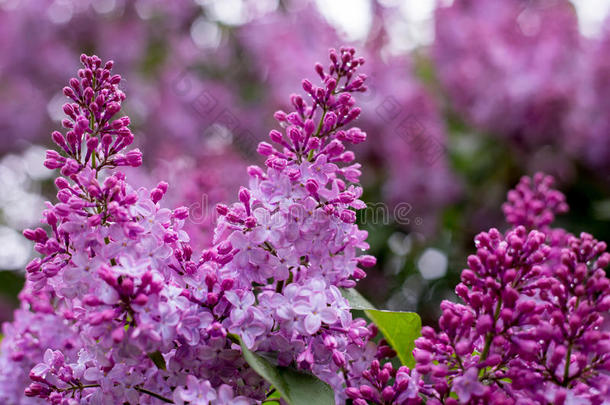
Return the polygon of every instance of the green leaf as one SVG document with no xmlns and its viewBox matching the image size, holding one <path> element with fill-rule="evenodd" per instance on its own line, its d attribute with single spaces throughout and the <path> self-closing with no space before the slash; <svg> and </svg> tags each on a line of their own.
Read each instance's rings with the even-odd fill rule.
<svg viewBox="0 0 610 405">
<path fill-rule="evenodd" d="M 375 310 L 364 311 L 378 327 L 390 345 L 396 350 L 398 357 L 403 364 L 411 368 L 416 364 L 412 353 L 415 346 L 414 341 L 421 336 L 421 320 L 418 314 L 411 312 L 398 312 Z"/>
<path fill-rule="evenodd" d="M 292 405 L 335 405 L 335 400 L 334 393 L 330 386 L 323 382 L 313 375 L 301 372 L 291 368 L 275 366 L 261 356 L 249 350 L 240 339 L 240 344 L 244 358 L 249 365 L 262 377 L 271 384 L 280 394 L 282 399 Z"/>
<path fill-rule="evenodd" d="M 352 309 L 361 310 L 375 310 L 376 308 L 357 291 L 353 288 L 342 288 L 341 292 L 344 298 L 347 299 Z"/>
<path fill-rule="evenodd" d="M 165 361 L 161 353 L 157 349 L 157 351 L 150 353 L 146 355 L 151 359 L 158 369 L 162 370 L 166 370 L 166 366 Z"/>
<path fill-rule="evenodd" d="M 363 297 L 354 289 L 343 289 L 342 294 L 349 302 L 353 309 L 364 310 L 366 314 L 377 326 L 388 342 L 394 349 L 403 365 L 410 367 L 415 366 L 415 361 L 412 353 L 415 346 L 414 342 L 421 334 L 421 320 L 418 314 L 411 312 L 401 312 L 378 310 Z"/>
</svg>

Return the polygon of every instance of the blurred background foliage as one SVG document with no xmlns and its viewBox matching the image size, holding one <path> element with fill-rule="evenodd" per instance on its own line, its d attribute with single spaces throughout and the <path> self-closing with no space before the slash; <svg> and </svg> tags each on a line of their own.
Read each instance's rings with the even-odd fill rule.
<svg viewBox="0 0 610 405">
<path fill-rule="evenodd" d="M 161 0 L 0 0 L 0 233 L 0 319 L 10 320 L 23 282 L 23 267 L 34 254 L 31 245 L 19 234 L 24 227 L 36 226 L 45 200 L 54 198 L 54 189 L 42 164 L 50 132 L 60 126 L 63 87 L 83 51 L 116 61 L 116 70 L 126 79 L 127 113 L 132 117 L 139 146 L 145 151 L 145 169 L 129 174 L 143 185 L 169 179 L 170 191 L 166 204 L 190 206 L 193 219 L 189 226 L 199 249 L 212 240 L 213 204 L 234 199 L 247 165 L 262 163 L 254 148 L 273 126 L 272 112 L 288 103 L 303 77 L 313 78 L 312 63 L 324 59 L 328 48 L 353 43 L 367 58 L 370 92 L 361 96 L 363 112 L 360 122 L 370 138 L 356 154 L 363 167 L 364 199 L 371 208 L 359 214 L 360 224 L 369 231 L 371 250 L 379 262 L 359 288 L 365 296 L 381 308 L 419 311 L 425 324 L 435 324 L 440 300 L 454 298 L 453 291 L 476 234 L 491 227 L 504 228 L 501 206 L 508 190 L 524 175 L 543 170 L 555 175 L 572 209 L 558 221 L 572 232 L 588 231 L 601 240 L 610 240 L 610 117 L 610 32 L 605 15 L 610 7 L 609 1 L 528 0 L 450 1 L 418 0 L 340 0 L 326 1 L 260 0 L 186 0 L 174 3 Z"/>
</svg>

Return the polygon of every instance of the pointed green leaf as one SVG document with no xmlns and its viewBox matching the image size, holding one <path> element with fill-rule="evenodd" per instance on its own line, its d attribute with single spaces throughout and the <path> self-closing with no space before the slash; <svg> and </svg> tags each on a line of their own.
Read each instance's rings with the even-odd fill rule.
<svg viewBox="0 0 610 405">
<path fill-rule="evenodd" d="M 344 298 L 347 299 L 352 309 L 361 310 L 372 310 L 377 309 L 354 288 L 342 288 L 341 292 Z"/>
<path fill-rule="evenodd" d="M 158 369 L 162 370 L 166 370 L 166 367 L 165 360 L 159 350 L 156 351 L 151 353 L 148 353 L 148 357 L 151 359 Z"/>
<path fill-rule="evenodd" d="M 350 303 L 352 309 L 364 310 L 366 314 L 377 326 L 388 342 L 394 349 L 397 353 L 398 357 L 403 364 L 409 367 L 413 367 L 415 363 L 412 353 L 414 347 L 414 342 L 421 334 L 421 320 L 418 314 L 411 312 L 399 312 L 378 310 L 354 289 L 343 289 L 342 294 Z"/>
<path fill-rule="evenodd" d="M 281 398 L 291 405 L 335 405 L 334 393 L 330 386 L 323 382 L 313 375 L 295 370 L 291 368 L 274 366 L 267 360 L 261 356 L 249 350 L 240 339 L 240 344 L 244 358 L 247 362 L 256 372 L 273 386 L 281 396 Z"/>
<path fill-rule="evenodd" d="M 415 346 L 414 341 L 421 336 L 421 320 L 418 314 L 411 312 L 399 312 L 375 310 L 367 310 L 366 313 L 377 326 L 383 334 L 389 344 L 393 347 L 402 363 L 411 368 L 416 364 L 412 353 Z"/>
</svg>

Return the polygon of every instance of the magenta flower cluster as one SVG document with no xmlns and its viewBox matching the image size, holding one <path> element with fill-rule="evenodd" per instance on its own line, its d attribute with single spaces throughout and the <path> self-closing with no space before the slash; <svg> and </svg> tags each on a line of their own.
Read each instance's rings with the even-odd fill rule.
<svg viewBox="0 0 610 405">
<path fill-rule="evenodd" d="M 42 398 L 52 404 L 166 403 L 213 404 L 247 404 L 265 400 L 269 386 L 243 359 L 237 337 L 251 350 L 272 354 L 283 367 L 289 365 L 311 372 L 335 388 L 337 402 L 345 402 L 344 386 L 360 382 L 362 372 L 378 354 L 377 346 L 370 340 L 377 331 L 362 319 L 354 319 L 338 288 L 353 286 L 366 275 L 363 269 L 375 264 L 375 257 L 359 254 L 367 248 L 366 233 L 355 224 L 356 210 L 364 207 L 358 182 L 361 168 L 346 145 L 365 141 L 365 133 L 349 125 L 361 114 L 352 93 L 365 91 L 365 76 L 355 72 L 364 62 L 351 48 L 330 51 L 330 66 L 315 65 L 322 86 L 302 81 L 307 97 L 291 96 L 294 111 L 274 114 L 282 129 L 269 132 L 272 144 L 263 142 L 257 149 L 266 158 L 265 167 L 249 166 L 250 187 L 241 187 L 236 204 L 216 206 L 219 216 L 212 247 L 195 254 L 183 227 L 189 211 L 185 207 L 169 210 L 159 205 L 169 186 L 163 182 L 151 189 L 132 187 L 118 167 L 141 165 L 141 152 L 127 148 L 134 140 L 127 117 L 116 118 L 125 97 L 119 86 L 121 78 L 111 73 L 112 61 L 105 64 L 95 56 L 81 56 L 84 67 L 63 91 L 70 100 L 64 107 L 66 133 L 54 132 L 52 136 L 60 151 L 49 151 L 44 165 L 61 171 L 56 181 L 58 203 L 48 203 L 43 215 L 44 227 L 24 231 L 40 255 L 27 266 L 27 279 L 13 323 L 5 325 L 0 358 L 0 397 L 3 403 L 20 404 L 39 403 Z"/>
<path fill-rule="evenodd" d="M 574 56 L 580 54 L 581 40 L 576 13 L 569 1 L 519 1 L 493 0 L 480 2 L 464 0 L 457 0 L 450 6 L 437 8 L 435 15 L 435 38 L 433 54 L 441 82 L 445 87 L 458 111 L 478 126 L 497 135 L 511 138 L 522 144 L 530 146 L 541 145 L 558 138 L 558 134 L 564 134 L 562 125 L 572 107 L 577 89 L 579 64 L 574 62 Z"/>
<path fill-rule="evenodd" d="M 363 374 L 367 380 L 362 386 L 348 389 L 347 394 L 358 404 L 372 403 L 385 404 L 506 404 L 603 404 L 610 396 L 610 331 L 606 319 L 610 304 L 610 282 L 604 270 L 610 263 L 610 253 L 606 252 L 606 244 L 585 233 L 575 236 L 563 230 L 549 227 L 555 215 L 568 209 L 563 194 L 551 188 L 552 178 L 539 174 L 532 178 L 523 178 L 515 190 L 510 192 L 504 210 L 511 228 L 503 233 L 494 228 L 475 237 L 476 254 L 468 257 L 468 268 L 461 273 L 462 282 L 454 290 L 464 303 L 443 302 L 438 331 L 425 326 L 414 350 L 416 365 L 412 371 L 403 366 L 396 371 L 389 362 L 382 366 L 377 361 Z"/>
<path fill-rule="evenodd" d="M 435 39 L 432 53 L 440 82 L 446 90 L 455 109 L 467 120 L 483 130 L 512 140 L 515 145 L 537 151 L 536 158 L 543 158 L 544 167 L 555 170 L 567 167 L 569 159 L 578 158 L 593 167 L 606 169 L 610 150 L 609 128 L 610 122 L 607 117 L 608 83 L 608 51 L 610 35 L 607 24 L 594 38 L 588 38 L 580 33 L 579 24 L 587 24 L 572 2 L 568 0 L 545 1 L 499 0 L 481 1 L 457 0 L 446 6 L 439 6 L 435 12 Z M 553 144 L 556 150 L 549 156 L 562 156 L 563 160 L 544 158 L 547 153 L 540 153 L 540 146 Z M 541 167 L 539 159 L 533 167 Z"/>
<path fill-rule="evenodd" d="M 359 156 L 382 174 L 379 185 L 371 177 L 363 179 L 366 185 L 380 186 L 383 199 L 392 209 L 407 202 L 414 208 L 409 217 L 423 217 L 422 224 L 416 225 L 417 231 L 428 233 L 435 229 L 439 212 L 457 197 L 461 188 L 449 168 L 446 150 L 448 133 L 442 119 L 440 107 L 428 90 L 410 73 L 414 68 L 412 60 L 404 55 L 389 57 L 384 52 L 388 34 L 387 22 L 383 22 L 383 14 L 399 13 L 390 6 L 383 6 L 377 2 L 373 2 L 372 13 L 374 32 L 363 45 L 362 51 L 366 55 L 368 70 L 373 74 L 366 80 L 372 91 L 360 102 L 364 109 L 358 123 L 367 132 L 375 135 L 375 143 L 366 143 L 358 147 Z M 298 73 L 305 73 L 308 66 L 301 60 L 316 60 L 319 47 L 329 46 L 340 41 L 340 36 L 314 8 L 299 3 L 299 12 L 273 13 L 244 25 L 239 32 L 239 37 L 252 57 L 254 66 L 270 85 L 271 97 L 274 103 L 279 102 L 291 84 L 291 77 Z M 281 37 L 285 46 L 279 47 L 267 39 L 273 36 Z"/>
</svg>

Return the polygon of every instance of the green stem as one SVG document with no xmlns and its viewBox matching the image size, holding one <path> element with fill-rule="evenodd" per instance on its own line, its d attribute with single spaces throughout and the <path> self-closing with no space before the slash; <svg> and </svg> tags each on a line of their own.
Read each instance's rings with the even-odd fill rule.
<svg viewBox="0 0 610 405">
<path fill-rule="evenodd" d="M 319 137 L 320 135 L 323 124 L 324 119 L 327 113 L 327 108 L 325 107 L 323 107 L 323 113 L 318 125 L 318 127 L 315 134 L 314 133 L 314 137 Z"/>
<path fill-rule="evenodd" d="M 564 366 L 563 386 L 567 387 L 569 383 L 569 370 L 572 351 L 573 346 L 573 342 L 572 341 L 573 337 L 571 336 L 569 340 L 570 342 L 568 346 L 568 350 L 566 354 L 565 367 Z M 575 304 L 574 309 L 575 312 L 578 309 L 581 297 L 578 297 Z M 572 332 L 570 329 L 570 333 L 572 336 Z M 566 307 L 566 311 L 567 313 L 567 309 Z M 576 334 L 576 332 L 573 333 Z"/>
<path fill-rule="evenodd" d="M 174 404 L 175 403 L 171 400 L 153 392 L 147 390 L 143 388 L 135 386 L 134 389 L 139 392 L 145 394 L 149 395 L 162 401 L 166 403 Z"/>
<path fill-rule="evenodd" d="M 228 335 L 227 333 L 227 338 L 233 342 L 234 343 L 238 345 L 242 344 L 241 343 L 239 337 L 237 335 L 230 333 Z"/>
<path fill-rule="evenodd" d="M 493 338 L 493 331 L 491 331 L 486 334 L 485 345 L 482 354 L 478 362 L 481 363 L 486 360 L 489 354 L 490 349 Z M 492 326 L 495 330 L 495 325 L 499 317 L 500 312 L 502 303 L 502 299 L 498 297 L 498 301 L 495 310 L 493 322 Z M 484 369 L 481 369 L 481 377 L 484 373 Z"/>
<path fill-rule="evenodd" d="M 78 385 L 71 387 L 63 389 L 58 389 L 59 392 L 63 392 L 72 391 L 81 390 L 89 388 L 97 388 L 101 386 L 98 384 L 90 384 L 88 385 Z"/>
<path fill-rule="evenodd" d="M 313 149 L 311 150 L 310 151 L 307 158 L 308 161 L 312 161 L 314 155 L 314 151 Z"/>
</svg>

